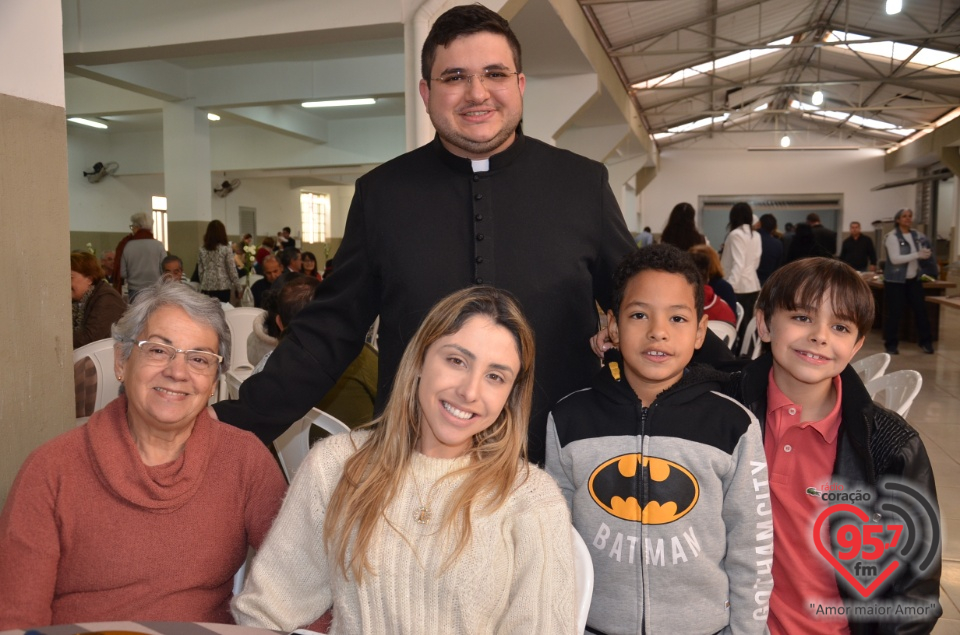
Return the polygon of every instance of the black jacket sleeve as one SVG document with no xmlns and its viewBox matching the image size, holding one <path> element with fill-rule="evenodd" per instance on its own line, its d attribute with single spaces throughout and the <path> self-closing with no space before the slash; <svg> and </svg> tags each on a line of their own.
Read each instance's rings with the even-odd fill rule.
<svg viewBox="0 0 960 635">
<path fill-rule="evenodd" d="M 363 203 L 363 188 L 359 180 L 348 215 L 343 241 L 336 255 L 334 270 L 317 289 L 314 300 L 298 314 L 262 372 L 252 376 L 241 384 L 239 400 L 219 402 L 213 407 L 221 420 L 254 433 L 268 445 L 306 413 L 332 388 L 344 371 L 360 352 L 367 332 L 379 311 L 380 285 L 374 254 L 367 253 L 367 225 Z"/>
</svg>

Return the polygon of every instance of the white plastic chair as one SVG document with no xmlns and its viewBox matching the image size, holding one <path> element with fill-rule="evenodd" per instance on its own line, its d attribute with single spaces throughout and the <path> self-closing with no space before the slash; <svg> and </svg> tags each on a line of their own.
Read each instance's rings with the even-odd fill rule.
<svg viewBox="0 0 960 635">
<path fill-rule="evenodd" d="M 762 346 L 756 322 L 755 315 L 748 323 L 744 332 L 744 338 L 739 352 L 739 356 L 745 356 L 749 355 L 750 359 L 755 359 L 761 355 Z"/>
<path fill-rule="evenodd" d="M 741 303 L 736 302 L 734 307 L 736 315 L 736 328 L 738 332 L 740 328 L 742 321 L 744 317 L 745 310 Z"/>
<path fill-rule="evenodd" d="M 331 434 L 335 434 L 351 431 L 348 426 L 334 417 L 316 408 L 312 408 L 305 417 L 295 423 L 274 441 L 274 447 L 277 452 L 280 464 L 288 480 L 292 482 L 295 473 L 306 457 L 310 449 L 309 439 L 311 427 L 316 426 Z"/>
<path fill-rule="evenodd" d="M 721 339 L 728 348 L 732 349 L 736 338 L 737 332 L 736 327 L 728 322 L 720 320 L 710 320 L 708 323 L 708 328 Z"/>
<path fill-rule="evenodd" d="M 902 417 L 906 418 L 914 400 L 922 385 L 922 377 L 919 372 L 912 370 L 900 370 L 876 378 L 866 383 L 865 387 L 873 400 L 883 406 L 898 413 Z"/>
<path fill-rule="evenodd" d="M 887 353 L 876 353 L 849 364 L 859 374 L 861 381 L 865 384 L 874 379 L 883 375 L 891 360 L 891 356 Z"/>
<path fill-rule="evenodd" d="M 238 399 L 240 386 L 252 373 L 254 369 L 248 368 L 230 369 L 225 373 L 223 378 L 226 386 L 226 390 L 222 396 L 226 399 Z"/>
<path fill-rule="evenodd" d="M 575 576 L 575 593 L 576 607 L 577 633 L 584 633 L 586 626 L 589 612 L 592 601 L 592 597 L 594 586 L 594 570 L 591 556 L 586 544 L 577 530 L 571 526 L 573 541 Z"/>
<path fill-rule="evenodd" d="M 116 377 L 114 370 L 114 347 L 115 341 L 111 338 L 106 338 L 88 344 L 73 350 L 73 360 L 75 364 L 85 358 L 90 358 L 96 370 L 97 383 L 96 396 L 94 407 L 94 411 L 99 410 L 119 395 L 120 382 Z M 78 425 L 84 421 L 78 420 Z"/>
<path fill-rule="evenodd" d="M 231 333 L 231 355 L 230 370 L 253 369 L 253 365 L 249 361 L 247 355 L 247 338 L 253 331 L 254 320 L 260 315 L 264 313 L 264 309 L 249 307 L 238 307 L 223 313 Z M 226 373 L 221 375 L 218 399 L 224 399 L 228 393 L 228 388 L 226 382 Z"/>
</svg>

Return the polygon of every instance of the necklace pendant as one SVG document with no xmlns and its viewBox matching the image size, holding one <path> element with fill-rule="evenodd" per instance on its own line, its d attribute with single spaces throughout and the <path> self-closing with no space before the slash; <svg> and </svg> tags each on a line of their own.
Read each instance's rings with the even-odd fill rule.
<svg viewBox="0 0 960 635">
<path fill-rule="evenodd" d="M 422 506 L 416 510 L 414 514 L 414 518 L 418 524 L 424 525 L 428 523 L 430 519 L 430 511 L 426 507 Z"/>
</svg>

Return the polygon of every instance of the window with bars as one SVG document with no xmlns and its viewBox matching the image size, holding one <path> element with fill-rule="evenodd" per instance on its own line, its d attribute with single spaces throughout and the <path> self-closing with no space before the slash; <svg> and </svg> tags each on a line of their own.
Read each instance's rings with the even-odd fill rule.
<svg viewBox="0 0 960 635">
<path fill-rule="evenodd" d="M 302 243 L 325 243 L 330 232 L 330 209 L 331 203 L 329 194 L 316 194 L 311 192 L 301 191 L 300 197 L 301 209 Z"/>
<path fill-rule="evenodd" d="M 160 196 L 152 196 L 152 206 L 153 230 L 154 238 L 163 243 L 165 250 L 169 251 L 168 223 L 167 212 L 167 201 L 166 197 Z"/>
</svg>

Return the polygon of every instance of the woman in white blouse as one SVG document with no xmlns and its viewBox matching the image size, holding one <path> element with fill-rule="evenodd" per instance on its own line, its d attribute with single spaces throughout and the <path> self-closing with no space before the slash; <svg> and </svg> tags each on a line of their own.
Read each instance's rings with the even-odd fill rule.
<svg viewBox="0 0 960 635">
<path fill-rule="evenodd" d="M 762 251 L 761 239 L 758 232 L 753 230 L 753 212 L 751 206 L 743 201 L 733 205 L 730 211 L 728 231 L 722 250 L 721 264 L 726 274 L 726 279 L 734 289 L 737 302 L 743 307 L 744 315 L 738 334 L 738 343 L 743 337 L 743 331 L 753 315 L 754 306 L 761 287 L 757 273 Z"/>
<path fill-rule="evenodd" d="M 935 351 L 932 346 L 932 334 L 925 304 L 919 265 L 919 260 L 930 258 L 931 250 L 921 245 L 924 235 L 912 229 L 913 211 L 909 209 L 900 209 L 894 217 L 896 226 L 885 238 L 886 260 L 883 273 L 886 310 L 883 321 L 885 350 L 891 354 L 898 354 L 898 347 L 900 324 L 905 305 L 909 305 L 916 319 L 919 347 L 926 353 L 931 354 Z"/>
</svg>

